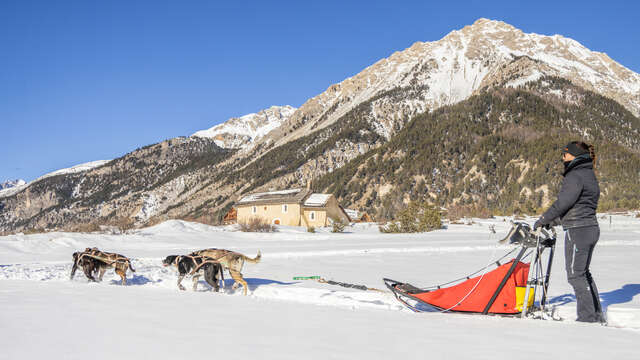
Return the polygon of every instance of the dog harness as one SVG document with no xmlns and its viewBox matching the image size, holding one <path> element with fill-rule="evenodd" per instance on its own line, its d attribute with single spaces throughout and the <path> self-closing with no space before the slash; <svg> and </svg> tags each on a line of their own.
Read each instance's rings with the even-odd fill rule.
<svg viewBox="0 0 640 360">
<path fill-rule="evenodd" d="M 197 272 L 206 264 L 216 264 L 220 265 L 221 264 L 217 261 L 222 257 L 215 259 L 211 257 L 200 255 L 189 255 L 187 256 L 193 259 L 194 259 L 194 264 L 196 265 L 189 275 L 193 275 Z M 195 261 L 196 258 L 201 260 L 202 262 L 199 264 Z"/>
<path fill-rule="evenodd" d="M 119 262 L 124 262 L 128 266 L 130 266 L 130 259 L 122 255 L 114 253 L 102 252 L 96 248 L 85 250 L 78 258 L 77 262 L 78 264 L 83 257 L 88 257 L 102 261 L 106 263 L 110 266 L 114 266 L 112 265 Z M 103 257 L 104 255 L 109 256 L 117 256 L 114 260 L 107 259 Z"/>
</svg>

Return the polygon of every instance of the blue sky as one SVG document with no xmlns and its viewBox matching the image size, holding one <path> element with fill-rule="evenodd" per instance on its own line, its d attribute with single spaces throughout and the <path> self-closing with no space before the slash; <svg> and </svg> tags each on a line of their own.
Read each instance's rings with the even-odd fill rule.
<svg viewBox="0 0 640 360">
<path fill-rule="evenodd" d="M 482 17 L 505 21 L 527 32 L 564 35 L 580 42 L 590 49 L 604 52 L 628 68 L 640 73 L 640 28 L 636 23 L 640 5 L 630 1 L 393 1 L 159 1 L 50 1 L 4 0 L 0 5 L 0 180 L 22 178 L 29 181 L 47 172 L 89 161 L 119 157 L 139 147 L 208 128 L 231 117 L 257 111 L 273 105 L 300 106 L 304 101 L 377 61 L 418 41 L 433 41 Z"/>
</svg>

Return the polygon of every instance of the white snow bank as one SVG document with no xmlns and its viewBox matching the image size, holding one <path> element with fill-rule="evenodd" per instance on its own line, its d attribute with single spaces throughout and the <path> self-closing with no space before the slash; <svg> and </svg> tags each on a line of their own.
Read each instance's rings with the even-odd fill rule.
<svg viewBox="0 0 640 360">
<path fill-rule="evenodd" d="M 166 233 L 173 233 L 177 234 L 182 233 L 200 233 L 202 234 L 210 232 L 232 231 L 234 227 L 232 225 L 228 226 L 213 226 L 199 223 L 183 221 L 184 220 L 169 220 L 154 226 L 137 230 L 133 233 L 144 235 L 154 235 Z"/>
</svg>

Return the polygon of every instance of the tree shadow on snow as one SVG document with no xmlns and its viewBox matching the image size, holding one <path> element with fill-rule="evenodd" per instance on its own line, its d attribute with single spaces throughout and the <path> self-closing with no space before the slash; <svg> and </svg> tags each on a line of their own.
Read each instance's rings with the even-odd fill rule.
<svg viewBox="0 0 640 360">
<path fill-rule="evenodd" d="M 627 284 L 618 289 L 604 293 L 600 293 L 600 297 L 602 306 L 605 311 L 610 305 L 623 304 L 632 301 L 635 296 L 640 294 L 640 284 Z M 557 305 L 564 305 L 568 303 L 577 301 L 574 294 L 564 294 L 550 299 L 548 304 Z"/>
</svg>

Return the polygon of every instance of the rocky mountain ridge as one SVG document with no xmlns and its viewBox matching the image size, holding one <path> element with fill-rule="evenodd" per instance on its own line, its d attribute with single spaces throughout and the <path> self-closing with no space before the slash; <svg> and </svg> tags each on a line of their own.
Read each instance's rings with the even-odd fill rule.
<svg viewBox="0 0 640 360">
<path fill-rule="evenodd" d="M 214 223 L 244 192 L 303 186 L 312 180 L 318 190 L 333 192 L 346 204 L 372 212 L 378 208 L 393 209 L 414 196 L 425 195 L 442 204 L 482 201 L 494 209 L 505 209 L 503 202 L 519 200 L 538 206 L 550 197 L 554 183 L 545 189 L 540 183 L 541 173 L 550 176 L 548 159 L 540 163 L 514 156 L 512 164 L 502 158 L 495 162 L 508 170 L 498 175 L 489 173 L 469 149 L 490 158 L 505 141 L 513 146 L 524 144 L 540 151 L 546 146 L 552 149 L 555 143 L 539 141 L 550 128 L 556 141 L 565 141 L 570 131 L 601 146 L 619 149 L 621 155 L 634 165 L 638 149 L 637 115 L 640 110 L 640 76 L 616 63 L 603 54 L 590 51 L 575 41 L 559 36 L 527 34 L 503 22 L 481 19 L 471 25 L 451 33 L 439 41 L 415 44 L 382 60 L 309 100 L 298 109 L 276 107 L 219 125 L 207 133 L 184 139 L 174 139 L 135 151 L 120 159 L 116 168 L 110 163 L 82 174 L 68 174 L 35 183 L 16 195 L 0 200 L 0 232 L 34 228 L 71 228 L 76 225 L 118 222 L 134 227 L 172 218 L 192 219 Z M 390 148 L 400 141 L 418 141 L 406 132 L 414 130 L 424 137 L 438 130 L 442 137 L 430 141 L 429 146 L 452 158 L 441 158 L 439 164 L 424 160 L 417 169 L 406 156 L 425 152 L 424 148 Z M 459 132 L 458 126 L 475 126 L 483 121 L 491 124 L 474 130 L 480 132 L 473 135 L 457 134 L 465 140 L 449 149 L 441 146 L 451 143 L 450 135 Z M 493 191 L 492 199 L 477 197 L 483 181 L 512 186 L 503 193 Z M 170 148 L 182 143 L 177 154 L 161 157 L 162 149 Z M 610 188 L 607 200 L 619 201 L 621 194 Z M 388 168 L 405 175 L 400 181 L 388 173 Z M 174 174 L 165 179 L 157 175 L 166 172 Z M 533 108 L 516 106 L 519 100 Z M 387 194 L 402 194 L 400 198 L 388 198 Z M 634 190 L 627 194 L 632 200 L 637 195 Z M 418 191 L 423 181 L 428 191 Z M 501 104 L 498 99 L 509 99 L 508 104 Z M 371 170 L 379 165 L 383 172 Z M 235 152 L 221 148 L 239 148 Z"/>
<path fill-rule="evenodd" d="M 195 137 L 186 138 L 182 137 L 172 139 L 138 149 L 124 156 L 81 172 L 67 172 L 56 175 L 44 177 L 32 183 L 22 191 L 7 197 L 0 198 L 0 233 L 16 229 L 33 229 L 62 228 L 70 230 L 96 229 L 98 224 L 105 224 L 129 227 L 146 222 L 156 211 L 162 211 L 189 194 L 204 179 L 194 178 L 189 175 L 224 161 L 231 152 L 216 145 L 212 139 Z"/>
<path fill-rule="evenodd" d="M 640 114 L 640 75 L 628 70 L 601 53 L 590 51 L 575 41 L 558 35 L 550 36 L 527 34 L 504 22 L 480 19 L 473 24 L 452 32 L 439 41 L 424 43 L 419 42 L 401 52 L 397 52 L 338 84 L 330 86 L 326 91 L 303 104 L 288 120 L 257 143 L 249 158 L 263 160 L 272 149 L 287 145 L 315 133 L 318 140 L 333 137 L 329 134 L 323 137 L 321 130 L 343 121 L 356 113 L 382 140 L 376 143 L 355 142 L 343 139 L 331 149 L 327 148 L 303 164 L 284 180 L 280 178 L 268 185 L 261 182 L 257 186 L 277 187 L 285 185 L 296 177 L 300 184 L 338 168 L 370 148 L 375 147 L 388 140 L 414 116 L 447 105 L 452 105 L 487 88 L 504 86 L 518 87 L 546 76 L 565 78 L 583 88 L 608 97 L 622 104 L 634 115 Z M 311 143 L 305 140 L 307 149 Z"/>
<path fill-rule="evenodd" d="M 396 119 L 403 116 L 428 111 L 464 100 L 482 88 L 504 82 L 509 86 L 517 86 L 545 75 L 563 77 L 584 88 L 611 98 L 624 106 L 636 116 L 640 116 L 640 74 L 635 73 L 609 58 L 606 54 L 589 50 L 576 41 L 559 35 L 547 36 L 536 34 L 528 34 L 504 22 L 485 19 L 479 19 L 473 24 L 452 32 L 440 40 L 432 42 L 417 42 L 407 49 L 396 53 L 366 68 L 358 74 L 330 87 L 323 93 L 306 102 L 276 131 L 269 137 L 278 145 L 331 124 L 361 103 L 383 93 L 399 88 L 413 89 L 419 95 L 387 109 L 382 105 L 373 109 L 375 120 L 380 124 L 379 133 L 384 136 L 392 134 Z M 511 67 L 506 75 L 504 67 L 519 59 L 529 62 L 527 66 Z"/>
<path fill-rule="evenodd" d="M 468 215 L 480 212 L 505 214 L 538 212 L 550 204 L 560 184 L 562 167 L 559 157 L 561 145 L 577 138 L 583 138 L 595 145 L 597 157 L 596 165 L 602 193 L 599 210 L 618 208 L 640 208 L 640 186 L 637 181 L 640 170 L 640 120 L 616 102 L 575 85 L 565 79 L 554 77 L 544 77 L 538 80 L 526 83 L 518 88 L 506 87 L 491 88 L 459 103 L 416 116 L 396 136 L 378 148 L 358 157 L 334 172 L 326 174 L 315 181 L 316 189 L 332 193 L 346 206 L 362 209 L 383 219 L 389 219 L 410 200 L 428 200 L 451 209 L 464 208 Z"/>
</svg>

